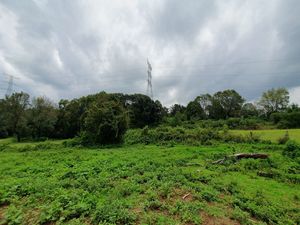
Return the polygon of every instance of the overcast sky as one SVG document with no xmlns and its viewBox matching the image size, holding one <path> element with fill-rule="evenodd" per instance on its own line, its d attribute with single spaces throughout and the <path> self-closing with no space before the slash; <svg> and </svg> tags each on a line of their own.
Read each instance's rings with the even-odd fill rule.
<svg viewBox="0 0 300 225">
<path fill-rule="evenodd" d="M 177 103 L 185 104 L 199 95 L 226 89 L 235 89 L 250 101 L 257 99 L 263 91 L 271 88 L 284 87 L 289 89 L 292 101 L 300 104 L 300 0 L 150 0 L 0 0 L 0 77 L 1 97 L 5 94 L 8 79 L 3 73 L 17 75 L 14 88 L 17 91 L 23 90 L 34 96 L 45 95 L 56 101 L 62 98 L 72 98 L 101 91 L 131 93 L 146 93 L 147 66 L 146 62 L 148 57 L 153 68 L 152 75 L 154 97 L 166 105 Z"/>
</svg>

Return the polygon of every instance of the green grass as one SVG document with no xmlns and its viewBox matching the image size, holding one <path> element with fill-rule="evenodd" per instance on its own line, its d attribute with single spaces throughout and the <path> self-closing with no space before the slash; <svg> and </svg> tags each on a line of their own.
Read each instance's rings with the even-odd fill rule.
<svg viewBox="0 0 300 225">
<path fill-rule="evenodd" d="M 291 139 L 297 141 L 299 144 L 300 142 L 300 129 L 288 129 L 282 130 L 278 129 L 274 129 L 272 130 L 256 130 L 250 131 L 254 134 L 255 134 L 259 135 L 263 140 L 269 140 L 273 142 L 277 142 L 279 138 L 283 137 L 286 133 L 287 130 L 290 138 Z M 239 134 L 246 135 L 250 133 L 251 132 L 248 130 L 233 130 L 229 131 L 232 132 L 234 134 Z"/>
<path fill-rule="evenodd" d="M 296 224 L 300 222 L 300 192 L 299 161 L 282 156 L 281 152 L 283 147 L 278 145 L 246 144 L 224 144 L 212 146 L 177 146 L 171 147 L 165 146 L 145 145 L 128 146 L 117 148 L 90 149 L 86 148 L 63 148 L 60 142 L 28 143 L 15 143 L 11 140 L 1 140 L 0 144 L 7 143 L 0 153 L 0 224 L 161 224 Z M 256 160 L 246 159 L 235 163 L 224 165 L 212 165 L 212 161 L 237 152 L 266 152 L 271 155 L 269 160 Z"/>
</svg>

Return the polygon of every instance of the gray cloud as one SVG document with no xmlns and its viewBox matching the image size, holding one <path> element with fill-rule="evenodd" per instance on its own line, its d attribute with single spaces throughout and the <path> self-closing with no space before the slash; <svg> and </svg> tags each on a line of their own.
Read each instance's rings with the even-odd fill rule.
<svg viewBox="0 0 300 225">
<path fill-rule="evenodd" d="M 109 92 L 146 93 L 146 61 L 148 57 L 153 65 L 153 88 L 155 97 L 168 105 L 178 102 L 184 104 L 198 95 L 206 92 L 210 93 L 233 87 L 249 100 L 257 99 L 265 89 L 276 87 L 285 87 L 291 90 L 292 100 L 299 103 L 300 79 L 300 42 L 300 2 L 296 0 L 252 1 L 232 0 L 228 1 L 216 0 L 212 1 L 204 0 L 198 1 L 194 0 L 182 1 L 177 0 L 151 1 L 128 0 L 118 1 L 42 0 L 23 1 L 11 0 L 1 0 L 0 5 L 0 72 L 19 75 L 15 89 L 27 91 L 32 95 L 46 95 L 55 100 L 62 98 L 72 98 L 104 90 Z M 0 79 L 2 89 L 8 85 Z"/>
</svg>

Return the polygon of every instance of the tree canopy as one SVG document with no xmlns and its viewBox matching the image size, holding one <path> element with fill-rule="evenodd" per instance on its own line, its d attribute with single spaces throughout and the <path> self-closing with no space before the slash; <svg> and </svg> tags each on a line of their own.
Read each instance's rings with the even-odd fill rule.
<svg viewBox="0 0 300 225">
<path fill-rule="evenodd" d="M 218 91 L 212 95 L 208 94 L 203 94 L 198 96 L 186 105 L 175 104 L 168 109 L 161 104 L 158 100 L 154 101 L 148 96 L 141 94 L 128 94 L 99 92 L 99 93 L 69 100 L 62 99 L 56 104 L 45 97 L 36 97 L 31 100 L 28 94 L 23 92 L 15 93 L 0 100 L 0 137 L 12 136 L 16 136 L 19 142 L 22 138 L 31 138 L 35 139 L 44 138 L 71 138 L 82 135 L 92 143 L 103 144 L 120 142 L 124 133 L 127 128 L 143 128 L 147 126 L 156 126 L 163 123 L 166 123 L 172 126 L 177 126 L 189 121 L 204 120 L 222 120 L 230 118 L 228 121 L 235 121 L 234 117 L 248 118 L 253 117 L 270 120 L 284 128 L 287 127 L 298 127 L 299 123 L 297 118 L 300 111 L 297 105 L 289 105 L 289 94 L 287 90 L 283 88 L 269 90 L 263 93 L 257 104 L 246 102 L 240 94 L 234 90 L 230 90 Z M 270 118 L 273 113 L 275 115 Z"/>
<path fill-rule="evenodd" d="M 263 93 L 258 103 L 262 108 L 263 109 L 266 116 L 269 117 L 271 114 L 276 112 L 280 112 L 286 109 L 289 103 L 289 95 L 288 91 L 284 88 L 280 88 L 276 89 L 273 88 Z"/>
</svg>

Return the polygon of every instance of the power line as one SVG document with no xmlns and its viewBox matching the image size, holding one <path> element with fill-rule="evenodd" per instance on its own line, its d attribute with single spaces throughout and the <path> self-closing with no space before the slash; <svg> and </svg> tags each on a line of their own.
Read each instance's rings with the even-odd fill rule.
<svg viewBox="0 0 300 225">
<path fill-rule="evenodd" d="M 256 60 L 243 61 L 237 62 L 221 63 L 209 64 L 205 64 L 199 65 L 199 64 L 194 66 L 190 65 L 182 66 L 173 65 L 165 66 L 156 65 L 156 68 L 160 69 L 169 68 L 179 68 L 181 67 L 186 68 L 203 67 L 214 67 L 223 66 L 242 65 L 260 63 L 278 63 L 286 61 L 299 60 L 299 57 L 298 59 L 294 58 L 295 59 L 274 59 Z"/>
<path fill-rule="evenodd" d="M 162 70 L 175 69 L 182 69 L 180 68 L 188 69 L 192 69 L 194 70 L 206 68 L 212 68 L 226 66 L 243 65 L 251 64 L 268 63 L 278 63 L 291 60 L 300 60 L 299 59 L 292 59 L 279 59 L 253 60 L 236 62 L 228 63 L 205 64 L 199 65 L 172 65 L 164 65 L 156 64 L 155 67 L 156 71 Z M 135 73 L 142 72 L 145 68 L 143 67 L 137 67 L 133 68 L 120 69 L 115 70 L 115 68 L 112 72 L 108 72 L 110 71 L 100 73 L 99 75 L 111 75 L 111 76 L 120 74 L 126 72 L 137 72 Z"/>
</svg>

